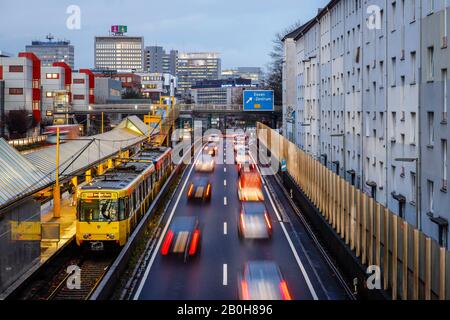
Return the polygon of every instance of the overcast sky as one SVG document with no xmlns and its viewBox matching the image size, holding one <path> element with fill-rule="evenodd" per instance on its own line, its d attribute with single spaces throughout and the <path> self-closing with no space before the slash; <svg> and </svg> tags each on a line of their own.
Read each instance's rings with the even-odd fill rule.
<svg viewBox="0 0 450 320">
<path fill-rule="evenodd" d="M 46 34 L 51 33 L 57 38 L 70 40 L 75 47 L 75 68 L 93 67 L 94 59 L 94 35 L 107 35 L 112 24 L 128 25 L 128 35 L 144 36 L 145 45 L 161 45 L 168 49 L 177 49 L 181 51 L 213 51 L 222 53 L 222 69 L 241 66 L 258 66 L 263 67 L 267 64 L 274 34 L 299 21 L 304 22 L 314 16 L 318 8 L 324 6 L 329 0 L 144 0 L 42 0 L 36 1 L 24 0 L 0 1 L 0 49 L 15 55 L 33 40 L 39 39 L 44 40 Z M 69 30 L 66 26 L 67 17 L 66 10 L 69 5 L 78 5 L 81 10 L 81 30 Z"/>
</svg>

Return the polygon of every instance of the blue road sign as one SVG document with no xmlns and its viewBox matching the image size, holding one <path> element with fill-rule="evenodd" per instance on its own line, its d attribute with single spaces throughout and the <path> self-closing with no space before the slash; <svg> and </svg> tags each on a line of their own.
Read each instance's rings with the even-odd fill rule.
<svg viewBox="0 0 450 320">
<path fill-rule="evenodd" d="M 243 93 L 243 105 L 244 111 L 274 111 L 274 92 L 271 90 L 245 90 Z"/>
<path fill-rule="evenodd" d="M 287 165 L 286 160 L 283 159 L 281 162 L 281 168 L 282 172 L 286 172 L 287 170 Z"/>
</svg>

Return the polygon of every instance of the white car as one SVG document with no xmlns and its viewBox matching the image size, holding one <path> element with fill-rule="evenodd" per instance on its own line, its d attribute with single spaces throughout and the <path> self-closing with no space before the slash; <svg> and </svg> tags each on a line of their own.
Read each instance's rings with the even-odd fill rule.
<svg viewBox="0 0 450 320">
<path fill-rule="evenodd" d="M 203 153 L 199 158 L 195 164 L 195 171 L 200 172 L 210 172 L 214 171 L 215 165 L 215 161 L 213 157 L 211 155 Z"/>
</svg>

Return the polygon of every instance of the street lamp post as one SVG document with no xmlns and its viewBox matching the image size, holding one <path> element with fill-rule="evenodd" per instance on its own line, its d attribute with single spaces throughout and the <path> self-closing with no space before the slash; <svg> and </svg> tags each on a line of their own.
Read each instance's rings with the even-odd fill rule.
<svg viewBox="0 0 450 320">
<path fill-rule="evenodd" d="M 410 163 L 415 162 L 416 166 L 416 219 L 416 226 L 419 231 L 421 231 L 421 198 L 420 194 L 421 190 L 421 180 L 420 165 L 420 161 L 419 157 L 414 157 L 416 158 L 396 158 L 395 161 L 402 162 L 408 162 Z"/>
</svg>

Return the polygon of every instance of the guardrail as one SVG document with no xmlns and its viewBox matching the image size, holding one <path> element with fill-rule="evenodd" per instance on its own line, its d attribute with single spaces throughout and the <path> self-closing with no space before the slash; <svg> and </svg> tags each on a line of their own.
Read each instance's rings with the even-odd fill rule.
<svg viewBox="0 0 450 320">
<path fill-rule="evenodd" d="M 313 158 L 275 131 L 258 122 L 257 127 L 257 135 L 260 142 L 265 145 L 277 161 L 286 160 L 287 172 L 310 201 L 328 224 L 365 267 L 374 267 L 372 273 L 379 269 L 382 288 L 391 293 L 392 299 L 408 299 L 443 300 L 450 299 L 450 268 L 446 266 L 450 258 L 450 254 L 445 248 L 441 248 L 438 243 L 423 233 L 358 189 Z"/>
<path fill-rule="evenodd" d="M 146 231 L 145 227 L 148 223 L 158 207 L 162 204 L 163 199 L 174 180 L 179 174 L 183 174 L 185 165 L 183 165 L 184 161 L 182 163 L 176 166 L 156 197 L 144 216 L 131 236 L 129 240 L 113 263 L 108 271 L 91 296 L 89 300 L 106 300 L 110 298 L 116 288 L 116 286 L 127 267 L 130 258 L 133 251 L 139 243 Z M 193 144 L 191 148 L 191 152 L 184 155 L 183 159 L 188 156 L 192 157 L 192 151 L 195 144 Z"/>
</svg>

